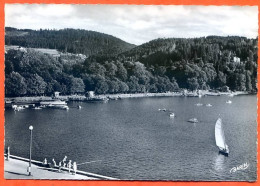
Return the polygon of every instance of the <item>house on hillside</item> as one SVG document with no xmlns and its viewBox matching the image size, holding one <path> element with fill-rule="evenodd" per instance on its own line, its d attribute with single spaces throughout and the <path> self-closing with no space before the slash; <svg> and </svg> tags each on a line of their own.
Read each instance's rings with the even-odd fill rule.
<svg viewBox="0 0 260 186">
<path fill-rule="evenodd" d="M 93 91 L 88 91 L 87 93 L 87 97 L 92 98 L 95 96 L 95 92 Z"/>
<path fill-rule="evenodd" d="M 58 91 L 54 92 L 54 97 L 56 98 L 60 96 L 60 92 L 56 92 Z"/>
<path fill-rule="evenodd" d="M 235 56 L 233 58 L 234 63 L 240 63 L 240 58 Z"/>
</svg>

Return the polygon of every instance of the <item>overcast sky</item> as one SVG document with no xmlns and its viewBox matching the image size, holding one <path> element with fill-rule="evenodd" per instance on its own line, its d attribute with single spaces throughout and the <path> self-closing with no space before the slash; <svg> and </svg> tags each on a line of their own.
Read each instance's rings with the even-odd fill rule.
<svg viewBox="0 0 260 186">
<path fill-rule="evenodd" d="M 133 44 L 141 44 L 157 38 L 167 37 L 182 37 L 186 38 L 193 37 L 198 37 L 212 35 L 218 35 L 223 36 L 232 35 L 245 36 L 251 38 L 257 37 L 258 31 L 258 11 L 257 6 L 179 6 L 165 5 L 165 6 L 151 5 L 67 5 L 11 4 L 6 4 L 5 9 L 5 25 L 10 27 L 35 29 L 46 28 L 52 29 L 77 28 L 96 31 L 112 35 Z"/>
</svg>

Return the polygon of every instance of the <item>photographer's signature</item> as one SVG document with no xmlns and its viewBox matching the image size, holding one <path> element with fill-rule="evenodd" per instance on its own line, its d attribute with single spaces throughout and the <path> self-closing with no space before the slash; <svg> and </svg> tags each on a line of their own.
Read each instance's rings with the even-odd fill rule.
<svg viewBox="0 0 260 186">
<path fill-rule="evenodd" d="M 241 170 L 245 170 L 249 167 L 249 163 L 245 162 L 247 163 L 244 163 L 238 166 L 234 167 L 230 169 L 230 173 L 234 173 Z"/>
</svg>

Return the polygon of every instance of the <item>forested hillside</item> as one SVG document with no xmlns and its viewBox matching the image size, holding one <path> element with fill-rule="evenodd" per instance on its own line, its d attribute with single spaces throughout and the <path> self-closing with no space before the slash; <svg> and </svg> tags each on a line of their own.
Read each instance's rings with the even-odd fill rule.
<svg viewBox="0 0 260 186">
<path fill-rule="evenodd" d="M 148 70 L 160 76 L 166 76 L 170 79 L 175 78 L 181 88 L 198 89 L 221 88 L 227 85 L 232 90 L 239 90 L 256 91 L 257 72 L 257 63 L 258 39 L 249 39 L 242 37 L 233 36 L 229 37 L 210 36 L 206 37 L 191 39 L 177 39 L 173 38 L 169 39 L 157 39 L 144 44 L 124 53 L 121 56 L 124 60 L 127 59 L 135 61 L 139 61 L 144 64 Z"/>
<path fill-rule="evenodd" d="M 31 48 L 43 48 L 56 49 L 63 52 L 67 52 L 76 54 L 78 53 L 83 54 L 87 56 L 94 55 L 101 55 L 108 56 L 115 55 L 128 50 L 136 46 L 109 35 L 93 31 L 82 30 L 78 29 L 73 29 L 51 30 L 42 30 L 19 29 L 8 27 L 6 27 L 5 32 L 5 45 L 16 45 Z"/>
<path fill-rule="evenodd" d="M 242 37 L 224 37 L 212 36 L 208 37 L 189 39 L 177 39 L 175 38 L 154 40 L 117 55 L 104 57 L 99 55 L 91 56 L 84 60 L 73 55 L 69 60 L 63 55 L 57 59 L 51 56 L 32 49 L 20 50 L 9 50 L 6 54 L 6 96 L 29 95 L 40 95 L 45 94 L 49 95 L 55 91 L 59 91 L 63 94 L 85 93 L 86 91 L 93 90 L 98 94 L 109 93 L 163 92 L 174 91 L 184 88 L 191 90 L 202 89 L 206 90 L 211 89 L 216 89 L 222 91 L 231 90 L 255 92 L 257 81 L 257 39 L 249 39 Z"/>
</svg>

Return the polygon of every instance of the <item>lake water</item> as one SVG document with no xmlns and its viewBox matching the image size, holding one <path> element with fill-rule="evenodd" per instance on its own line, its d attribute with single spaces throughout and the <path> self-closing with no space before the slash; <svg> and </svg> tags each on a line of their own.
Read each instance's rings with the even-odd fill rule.
<svg viewBox="0 0 260 186">
<path fill-rule="evenodd" d="M 5 145 L 10 146 L 11 154 L 29 158 L 29 145 L 30 135 L 28 127 L 33 124 L 33 145 L 32 158 L 41 161 L 46 158 L 50 161 L 53 157 L 58 163 L 66 154 L 69 160 L 76 161 L 78 164 L 91 161 L 98 161 L 92 163 L 79 165 L 77 169 L 125 180 L 247 180 L 251 181 L 256 180 L 256 166 L 257 112 L 257 97 L 250 95 L 245 96 L 236 96 L 232 98 L 225 96 L 195 98 L 185 97 L 133 98 L 118 100 L 112 100 L 106 103 L 69 102 L 70 110 L 47 109 L 39 110 L 28 109 L 18 112 L 9 109 L 5 110 Z M 216 120 L 220 116 L 223 120 L 226 140 L 230 150 L 229 158 L 218 153 L 218 149 L 215 144 L 214 129 Z M 234 173 L 230 173 L 231 169 L 244 163 L 248 163 L 249 167 L 245 170 L 239 170 Z M 171 110 L 176 114 L 176 118 L 172 119 L 167 112 L 158 111 L 159 108 L 166 108 Z M 196 106 L 195 103 L 212 103 L 212 107 Z M 186 121 L 194 116 L 200 121 L 195 124 Z M 225 104 L 228 99 L 232 100 L 232 104 Z M 82 109 L 76 109 L 77 105 L 81 105 Z"/>
</svg>

